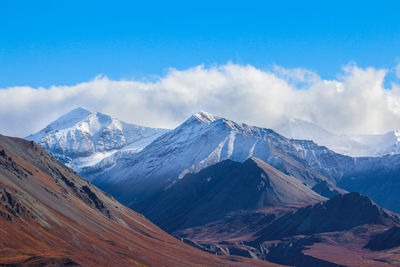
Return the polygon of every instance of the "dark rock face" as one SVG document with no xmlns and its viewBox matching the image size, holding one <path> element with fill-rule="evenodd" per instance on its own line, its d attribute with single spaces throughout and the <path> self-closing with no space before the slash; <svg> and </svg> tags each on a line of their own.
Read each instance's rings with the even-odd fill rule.
<svg viewBox="0 0 400 267">
<path fill-rule="evenodd" d="M 96 195 L 96 194 L 93 193 L 88 186 L 83 186 L 82 189 L 87 195 L 89 199 L 93 202 L 97 209 L 101 209 L 100 210 L 105 208 L 104 203 L 100 200 L 99 199 Z"/>
<path fill-rule="evenodd" d="M 0 153 L 0 167 L 6 168 L 10 171 L 11 171 L 20 179 L 22 179 L 28 177 L 28 175 L 32 175 L 32 173 L 21 166 L 17 166 L 19 165 L 11 158 L 13 157 L 8 156 L 4 150 L 1 150 Z"/>
<path fill-rule="evenodd" d="M 372 237 L 372 238 L 365 247 L 366 248 L 377 251 L 388 249 L 389 249 L 400 246 L 400 227 L 398 226 L 394 226 L 382 233 L 380 233 Z"/>
<path fill-rule="evenodd" d="M 89 202 L 94 205 L 97 209 L 107 216 L 108 218 L 113 219 L 113 217 L 111 214 L 111 213 L 104 204 L 97 196 L 89 187 L 85 185 L 81 189 L 86 195 Z"/>
<path fill-rule="evenodd" d="M 0 210 L 0 215 L 4 218 L 9 221 L 13 221 L 13 218 L 17 217 L 21 217 L 23 215 L 28 216 L 34 218 L 34 217 L 30 211 L 20 202 L 16 196 L 7 189 L 6 188 L 2 188 L 0 184 L 0 202 L 1 204 L 7 212 L 5 212 Z"/>
</svg>

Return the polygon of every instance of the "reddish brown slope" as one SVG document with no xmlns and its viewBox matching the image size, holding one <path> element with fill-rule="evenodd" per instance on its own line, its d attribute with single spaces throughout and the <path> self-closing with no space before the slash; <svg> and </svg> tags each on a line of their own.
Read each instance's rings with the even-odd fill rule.
<svg viewBox="0 0 400 267">
<path fill-rule="evenodd" d="M 67 265 L 81 264 L 87 266 L 197 266 L 270 266 L 270 263 L 237 257 L 223 257 L 211 255 L 184 244 L 162 231 L 139 214 L 132 211 L 84 180 L 73 171 L 60 163 L 39 146 L 32 142 L 0 135 L 0 264 L 23 264 L 30 265 L 36 263 Z"/>
</svg>

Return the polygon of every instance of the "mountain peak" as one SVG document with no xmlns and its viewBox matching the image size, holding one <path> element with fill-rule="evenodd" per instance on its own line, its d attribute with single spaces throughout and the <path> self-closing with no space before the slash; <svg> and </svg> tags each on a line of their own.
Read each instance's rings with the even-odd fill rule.
<svg viewBox="0 0 400 267">
<path fill-rule="evenodd" d="M 28 140 L 34 141 L 52 153 L 61 161 L 76 169 L 95 164 L 118 151 L 123 149 L 131 151 L 138 150 L 142 148 L 167 131 L 165 130 L 139 126 L 123 122 L 108 115 L 100 112 L 91 112 L 83 108 L 79 107 L 63 115 L 40 131 L 27 137 Z"/>
<path fill-rule="evenodd" d="M 221 118 L 221 117 L 214 115 L 204 111 L 201 111 L 197 113 L 192 116 L 197 119 L 199 121 L 203 123 L 211 123 Z"/>
<path fill-rule="evenodd" d="M 45 128 L 38 132 L 34 134 L 29 135 L 26 139 L 34 141 L 38 143 L 44 136 L 52 132 L 59 130 L 65 129 L 71 127 L 81 121 L 88 117 L 88 116 L 93 113 L 89 111 L 80 107 L 78 107 L 63 115 L 53 122 L 47 125 Z"/>
<path fill-rule="evenodd" d="M 74 109 L 67 113 L 67 114 L 72 113 L 91 113 L 90 111 L 86 109 L 81 107 L 78 107 Z"/>
<path fill-rule="evenodd" d="M 74 109 L 67 113 L 59 117 L 57 120 L 50 124 L 48 125 L 56 125 L 54 124 L 60 125 L 64 125 L 65 123 L 72 124 L 70 123 L 74 124 L 85 118 L 91 114 L 93 113 L 89 111 L 80 107 L 79 107 L 75 109 Z"/>
<path fill-rule="evenodd" d="M 70 123 L 74 124 L 84 119 L 91 114 L 93 113 L 81 107 L 78 107 L 59 117 L 57 120 L 50 124 L 48 125 L 55 125 L 53 124 L 64 125 L 65 123 L 72 124 Z"/>
</svg>

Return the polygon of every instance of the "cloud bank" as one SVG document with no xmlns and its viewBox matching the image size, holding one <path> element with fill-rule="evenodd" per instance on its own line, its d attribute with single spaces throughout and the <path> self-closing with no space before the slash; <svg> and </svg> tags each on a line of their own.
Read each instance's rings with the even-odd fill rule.
<svg viewBox="0 0 400 267">
<path fill-rule="evenodd" d="M 184 70 L 171 69 L 166 75 L 155 81 L 123 80 L 116 81 L 100 76 L 91 81 L 71 86 L 52 86 L 48 88 L 14 87 L 0 89 L 0 133 L 22 137 L 39 130 L 58 117 L 76 107 L 83 107 L 90 110 L 103 112 L 128 122 L 149 126 L 171 128 L 175 127 L 193 113 L 203 110 L 235 120 L 255 125 L 272 128 L 287 119 L 298 118 L 316 123 L 329 130 L 338 133 L 380 133 L 400 128 L 400 85 L 393 83 L 390 88 L 384 88 L 384 81 L 389 69 L 361 68 L 353 64 L 344 67 L 336 80 L 323 80 L 317 73 L 303 69 L 287 69 L 277 66 L 267 70 L 262 70 L 249 65 L 226 64 L 226 65 L 210 67 L 198 66 Z M 400 66 L 392 71 L 398 74 Z"/>
</svg>

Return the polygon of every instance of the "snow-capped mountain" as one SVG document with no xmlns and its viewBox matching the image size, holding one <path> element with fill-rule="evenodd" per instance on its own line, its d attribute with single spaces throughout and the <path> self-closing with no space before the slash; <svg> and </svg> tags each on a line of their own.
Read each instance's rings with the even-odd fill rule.
<svg viewBox="0 0 400 267">
<path fill-rule="evenodd" d="M 99 112 L 91 112 L 82 108 L 77 108 L 59 118 L 37 133 L 29 136 L 25 139 L 35 141 L 62 161 L 79 172 L 81 168 L 94 165 L 103 159 L 112 156 L 113 159 L 123 154 L 135 152 L 143 148 L 168 130 L 138 126 L 126 123 Z"/>
<path fill-rule="evenodd" d="M 266 162 L 284 173 L 292 176 L 311 187 L 316 185 L 322 181 L 327 181 L 332 185 L 335 181 L 321 175 L 318 171 L 311 168 L 305 158 L 312 161 L 311 153 L 304 153 L 302 147 L 313 141 L 306 141 L 306 144 L 298 144 L 278 134 L 272 130 L 248 125 L 243 123 L 239 123 L 203 112 L 201 112 L 192 116 L 182 124 L 175 129 L 162 135 L 142 150 L 127 157 L 118 159 L 113 166 L 105 164 L 106 169 L 97 166 L 86 168 L 82 174 L 101 188 L 113 194 L 126 203 L 130 203 L 135 197 L 152 189 L 157 186 L 173 183 L 175 179 L 183 179 L 187 173 L 195 173 L 207 167 L 227 159 L 239 162 L 243 162 L 252 157 L 256 157 Z M 314 153 L 319 155 L 325 153 L 334 153 L 324 147 L 314 146 Z"/>
<path fill-rule="evenodd" d="M 297 119 L 293 119 L 275 128 L 277 132 L 288 138 L 296 139 L 311 140 L 320 145 L 325 146 L 338 153 L 354 157 L 377 157 L 387 155 L 400 154 L 400 131 L 393 131 L 380 135 L 341 135 L 332 133 L 321 127 L 313 123 Z"/>
</svg>

